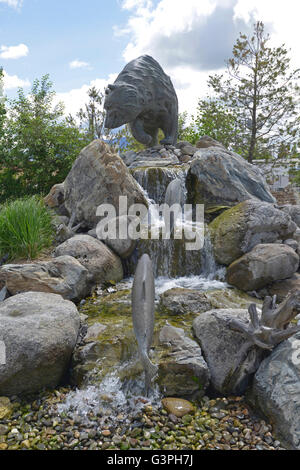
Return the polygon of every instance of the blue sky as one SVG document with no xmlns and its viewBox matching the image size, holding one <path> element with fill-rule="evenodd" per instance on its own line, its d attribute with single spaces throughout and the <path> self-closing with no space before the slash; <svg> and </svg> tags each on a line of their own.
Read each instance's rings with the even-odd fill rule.
<svg viewBox="0 0 300 470">
<path fill-rule="evenodd" d="M 179 97 L 180 110 L 194 111 L 198 99 L 207 92 L 206 82 L 209 74 L 222 71 L 226 60 L 230 56 L 233 44 L 240 31 L 248 32 L 254 20 L 259 19 L 265 22 L 272 33 L 272 40 L 277 44 L 284 42 L 292 49 L 291 54 L 296 66 L 300 66 L 300 49 L 299 32 L 300 0 L 285 0 L 283 9 L 281 0 L 174 0 L 0 0 L 0 64 L 5 70 L 5 92 L 9 98 L 15 96 L 19 85 L 29 91 L 33 80 L 49 72 L 59 99 L 65 102 L 67 111 L 74 113 L 85 101 L 88 88 L 91 84 L 102 88 L 115 79 L 127 61 L 145 53 L 150 54 L 159 61 L 173 81 Z"/>
</svg>

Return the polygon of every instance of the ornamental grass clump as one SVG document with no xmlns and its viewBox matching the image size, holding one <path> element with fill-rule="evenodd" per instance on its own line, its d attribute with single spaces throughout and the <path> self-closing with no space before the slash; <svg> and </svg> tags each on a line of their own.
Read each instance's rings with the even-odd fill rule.
<svg viewBox="0 0 300 470">
<path fill-rule="evenodd" d="M 45 249 L 50 247 L 53 241 L 54 231 L 52 224 L 52 216 L 44 204 L 42 199 L 36 196 L 31 196 L 9 202 L 3 205 L 0 210 L 0 259 L 4 256 L 7 260 L 22 259 L 35 259 Z"/>
</svg>

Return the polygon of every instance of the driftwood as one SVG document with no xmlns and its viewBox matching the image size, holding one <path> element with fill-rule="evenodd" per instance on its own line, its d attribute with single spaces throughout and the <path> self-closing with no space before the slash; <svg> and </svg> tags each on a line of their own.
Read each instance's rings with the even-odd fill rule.
<svg viewBox="0 0 300 470">
<path fill-rule="evenodd" d="M 289 327 L 289 323 L 300 313 L 300 291 L 295 289 L 278 307 L 276 304 L 276 296 L 270 297 L 266 297 L 263 304 L 261 318 L 258 316 L 256 304 L 251 304 L 248 309 L 250 318 L 250 324 L 236 319 L 231 320 L 229 323 L 230 328 L 245 334 L 249 343 L 263 349 L 271 350 L 279 343 L 300 331 L 300 326 Z"/>
<path fill-rule="evenodd" d="M 246 338 L 245 343 L 236 356 L 230 379 L 228 383 L 230 389 L 235 392 L 240 393 L 244 392 L 251 378 L 258 368 L 262 360 L 266 357 L 266 353 L 271 351 L 276 345 L 300 331 L 300 326 L 289 326 L 290 322 L 300 313 L 300 290 L 295 290 L 279 305 L 276 304 L 276 296 L 270 297 L 266 297 L 264 301 L 260 318 L 257 311 L 257 307 L 254 303 L 249 306 L 248 310 L 250 318 L 250 322 L 236 319 L 231 319 L 228 323 L 229 328 L 244 334 Z"/>
</svg>

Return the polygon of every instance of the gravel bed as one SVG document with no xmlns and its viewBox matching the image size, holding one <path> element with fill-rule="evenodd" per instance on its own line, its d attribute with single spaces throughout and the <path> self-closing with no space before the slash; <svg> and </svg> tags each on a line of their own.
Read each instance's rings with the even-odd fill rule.
<svg viewBox="0 0 300 470">
<path fill-rule="evenodd" d="M 144 399 L 138 399 L 140 407 L 135 413 L 130 414 L 121 412 L 113 417 L 109 409 L 99 407 L 89 412 L 84 418 L 71 412 L 58 413 L 59 405 L 65 401 L 71 389 L 62 388 L 41 394 L 32 401 L 19 401 L 16 396 L 11 401 L 13 407 L 11 415 L 0 420 L 0 450 L 32 449 L 41 450 L 68 449 L 93 450 L 97 449 L 126 450 L 130 449 L 195 450 L 209 449 L 214 450 L 283 450 L 281 443 L 272 435 L 272 426 L 254 415 L 242 397 L 237 397 L 210 399 L 206 397 L 199 403 L 195 404 L 195 413 L 178 418 L 159 406 L 151 404 Z"/>
</svg>

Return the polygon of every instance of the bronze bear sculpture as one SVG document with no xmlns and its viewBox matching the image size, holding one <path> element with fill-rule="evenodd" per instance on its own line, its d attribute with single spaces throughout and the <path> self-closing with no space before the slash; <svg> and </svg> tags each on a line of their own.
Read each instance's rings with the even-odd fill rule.
<svg viewBox="0 0 300 470">
<path fill-rule="evenodd" d="M 106 111 L 105 127 L 110 129 L 119 127 L 129 122 L 131 132 L 134 138 L 141 143 L 149 147 L 156 145 L 159 127 L 164 132 L 165 138 L 159 142 L 164 145 L 173 145 L 177 142 L 178 128 L 178 99 L 170 78 L 164 72 L 158 62 L 148 55 L 143 55 L 127 64 L 114 82 L 106 88 L 104 107 Z"/>
</svg>

